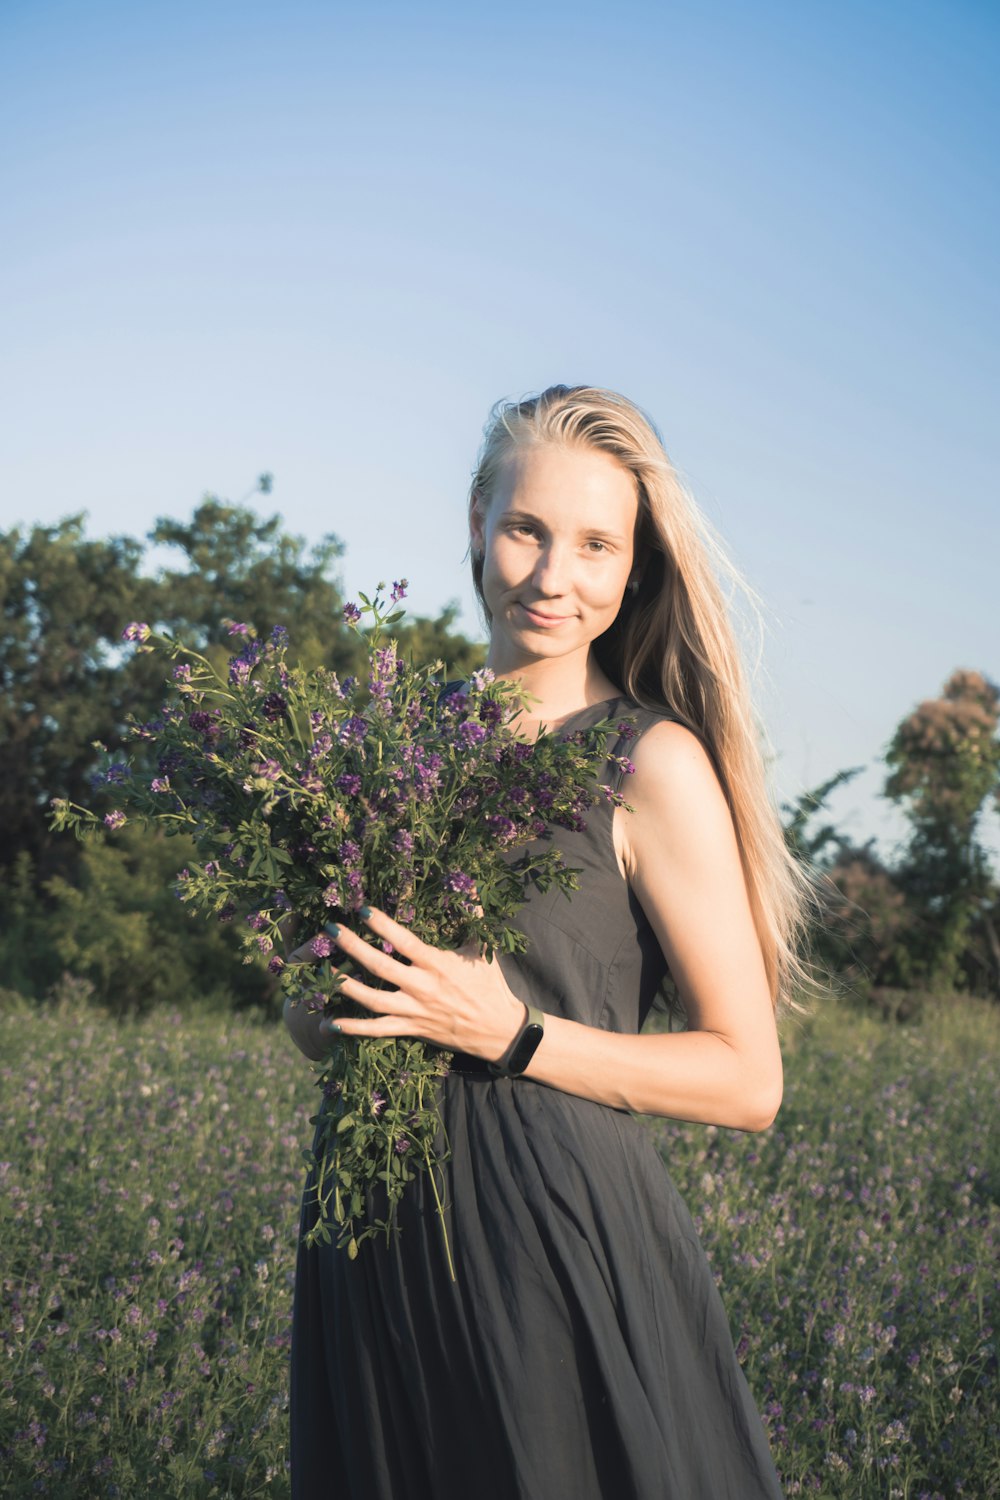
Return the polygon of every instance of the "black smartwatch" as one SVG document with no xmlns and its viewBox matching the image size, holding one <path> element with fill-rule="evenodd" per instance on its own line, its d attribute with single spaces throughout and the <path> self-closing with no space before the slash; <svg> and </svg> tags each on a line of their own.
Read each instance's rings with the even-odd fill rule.
<svg viewBox="0 0 1000 1500">
<path fill-rule="evenodd" d="M 534 1054 L 543 1036 L 544 1022 L 544 1012 L 526 1003 L 527 1018 L 503 1056 L 498 1063 L 488 1063 L 489 1070 L 495 1077 L 514 1077 L 523 1073 Z"/>
</svg>

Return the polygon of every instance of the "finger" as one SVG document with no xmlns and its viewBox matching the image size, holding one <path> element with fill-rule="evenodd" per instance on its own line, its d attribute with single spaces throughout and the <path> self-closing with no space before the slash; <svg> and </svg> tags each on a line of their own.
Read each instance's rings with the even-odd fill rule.
<svg viewBox="0 0 1000 1500">
<path fill-rule="evenodd" d="M 362 906 L 358 914 L 372 931 L 379 937 L 390 942 L 395 951 L 412 963 L 416 963 L 426 959 L 431 946 L 423 942 L 407 927 L 393 919 L 380 909 L 367 906 Z"/>
<path fill-rule="evenodd" d="M 324 1035 L 350 1035 L 360 1037 L 416 1037 L 414 1020 L 396 1015 L 392 1015 L 369 1019 L 353 1018 L 343 1018 L 333 1022 L 322 1022 L 320 1029 Z"/>
<path fill-rule="evenodd" d="M 359 1003 L 371 1010 L 384 1013 L 415 1009 L 414 999 L 400 990 L 379 990 L 365 984 L 357 979 L 344 977 L 337 985 L 335 993 L 338 997 L 342 996 Z"/>
<path fill-rule="evenodd" d="M 347 957 L 366 968 L 370 974 L 391 984 L 399 986 L 405 983 L 411 975 L 411 968 L 383 951 L 349 929 L 330 923 L 325 930 Z"/>
</svg>

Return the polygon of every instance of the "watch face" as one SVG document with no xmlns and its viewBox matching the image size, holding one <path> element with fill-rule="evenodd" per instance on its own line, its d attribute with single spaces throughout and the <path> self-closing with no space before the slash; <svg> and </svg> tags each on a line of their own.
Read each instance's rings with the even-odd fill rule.
<svg viewBox="0 0 1000 1500">
<path fill-rule="evenodd" d="M 530 1023 L 525 1028 L 518 1040 L 507 1065 L 507 1073 L 514 1074 L 522 1072 L 533 1056 L 543 1036 L 543 1027 L 536 1023 Z"/>
</svg>

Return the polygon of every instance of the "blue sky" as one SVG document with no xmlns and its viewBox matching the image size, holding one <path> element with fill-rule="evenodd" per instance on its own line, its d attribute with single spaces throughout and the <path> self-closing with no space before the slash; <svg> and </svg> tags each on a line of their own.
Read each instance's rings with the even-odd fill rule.
<svg viewBox="0 0 1000 1500">
<path fill-rule="evenodd" d="M 4 480 L 0 526 L 88 511 L 92 534 L 142 533 L 158 514 L 188 515 L 205 491 L 239 499 L 263 469 L 276 474 L 271 504 L 299 534 L 337 533 L 348 546 L 342 572 L 349 591 L 405 573 L 422 612 L 459 599 L 468 631 L 478 630 L 463 563 L 465 489 L 489 404 L 561 380 L 620 388 L 652 414 L 679 469 L 764 603 L 767 625 L 757 697 L 775 749 L 777 790 L 785 798 L 850 764 L 870 767 L 832 806 L 855 837 L 897 830 L 877 807 L 878 756 L 900 718 L 959 665 L 1000 676 L 996 567 L 1000 544 L 993 427 L 1000 393 L 998 242 L 1000 11 L 985 0 L 944 3 L 519 4 L 504 7 L 225 3 L 6 0 L 0 10 L 0 265 L 4 306 L 0 364 Z"/>
</svg>

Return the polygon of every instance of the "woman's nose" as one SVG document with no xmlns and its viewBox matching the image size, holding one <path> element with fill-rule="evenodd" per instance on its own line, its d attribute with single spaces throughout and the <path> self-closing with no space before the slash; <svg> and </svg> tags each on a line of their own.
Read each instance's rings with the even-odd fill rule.
<svg viewBox="0 0 1000 1500">
<path fill-rule="evenodd" d="M 533 573 L 533 583 L 539 592 L 547 596 L 558 596 L 566 591 L 568 579 L 568 561 L 563 550 L 553 546 L 545 546 L 538 555 Z"/>
</svg>

